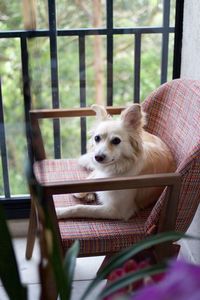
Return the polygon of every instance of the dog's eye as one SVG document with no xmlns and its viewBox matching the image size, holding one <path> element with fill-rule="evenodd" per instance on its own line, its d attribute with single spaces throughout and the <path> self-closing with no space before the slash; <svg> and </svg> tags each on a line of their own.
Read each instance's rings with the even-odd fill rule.
<svg viewBox="0 0 200 300">
<path fill-rule="evenodd" d="M 101 139 L 99 135 L 96 135 L 94 138 L 95 142 L 98 142 L 96 143 L 100 142 Z"/>
<path fill-rule="evenodd" d="M 111 143 L 115 145 L 117 145 L 121 142 L 120 138 L 116 137 L 117 138 L 112 139 Z"/>
</svg>

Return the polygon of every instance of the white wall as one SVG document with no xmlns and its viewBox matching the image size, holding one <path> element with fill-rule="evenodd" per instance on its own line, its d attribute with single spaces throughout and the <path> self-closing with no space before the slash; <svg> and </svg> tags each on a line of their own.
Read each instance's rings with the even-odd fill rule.
<svg viewBox="0 0 200 300">
<path fill-rule="evenodd" d="M 182 78 L 200 79 L 200 0 L 185 0 L 184 13 L 183 36 L 182 54 L 181 75 Z M 200 242 L 188 241 L 184 240 L 182 243 L 182 254 L 190 260 L 197 263 L 200 263 Z M 188 231 L 191 234 L 200 236 L 200 206 Z"/>
<path fill-rule="evenodd" d="M 183 37 L 182 59 L 181 72 L 181 77 L 188 78 L 196 79 L 200 79 L 200 0 L 185 0 L 184 11 Z"/>
</svg>

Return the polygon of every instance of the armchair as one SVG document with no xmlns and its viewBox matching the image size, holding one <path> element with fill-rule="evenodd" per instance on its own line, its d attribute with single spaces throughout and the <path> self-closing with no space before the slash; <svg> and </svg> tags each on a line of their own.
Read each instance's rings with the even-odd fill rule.
<svg viewBox="0 0 200 300">
<path fill-rule="evenodd" d="M 165 84 L 152 93 L 143 103 L 143 109 L 148 113 L 148 119 L 146 130 L 162 138 L 169 146 L 175 158 L 177 165 L 176 173 L 137 176 L 128 178 L 118 178 L 86 180 L 87 172 L 79 166 L 76 159 L 47 159 L 39 124 L 39 119 L 48 118 L 92 116 L 94 113 L 90 108 L 68 109 L 34 110 L 30 111 L 30 118 L 32 130 L 32 147 L 35 159 L 33 169 L 37 180 L 43 186 L 47 203 L 53 219 L 63 253 L 69 248 L 77 238 L 80 242 L 80 256 L 104 255 L 108 257 L 133 244 L 151 234 L 169 230 L 186 231 L 191 222 L 199 203 L 200 195 L 199 185 L 200 181 L 200 81 L 184 80 L 178 79 Z M 128 221 L 110 220 L 78 219 L 57 220 L 55 211 L 55 207 L 79 204 L 79 200 L 74 198 L 71 193 L 106 190 L 152 187 L 153 186 L 161 186 L 166 187 L 154 206 L 141 211 L 139 215 Z M 34 204 L 32 200 L 26 255 L 27 259 L 31 259 L 36 231 L 38 226 Z M 166 245 L 160 245 L 154 249 L 158 258 L 169 256 L 174 253 L 174 246 L 170 243 Z M 122 108 L 108 107 L 108 111 L 112 115 L 121 113 Z"/>
</svg>

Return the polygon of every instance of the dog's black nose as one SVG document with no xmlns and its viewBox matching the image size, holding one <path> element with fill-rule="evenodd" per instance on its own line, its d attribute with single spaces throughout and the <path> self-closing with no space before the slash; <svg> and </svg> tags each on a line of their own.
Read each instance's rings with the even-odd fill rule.
<svg viewBox="0 0 200 300">
<path fill-rule="evenodd" d="M 105 158 L 106 156 L 103 154 L 99 155 L 97 155 L 95 156 L 95 160 L 98 162 L 102 162 Z"/>
</svg>

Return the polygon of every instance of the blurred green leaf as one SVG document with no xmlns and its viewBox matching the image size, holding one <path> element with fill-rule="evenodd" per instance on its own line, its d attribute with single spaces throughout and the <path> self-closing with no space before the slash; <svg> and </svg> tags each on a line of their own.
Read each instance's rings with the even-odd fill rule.
<svg viewBox="0 0 200 300">
<path fill-rule="evenodd" d="M 73 275 L 74 273 L 75 261 L 78 250 L 78 243 L 76 243 L 68 250 L 67 255 L 67 262 L 65 259 L 65 263 L 63 266 L 63 261 L 60 253 L 58 244 L 57 237 L 54 233 L 53 236 L 53 252 L 51 256 L 51 262 L 57 286 L 60 298 L 60 300 L 70 300 L 71 296 L 72 286 Z M 71 257 L 72 261 L 70 263 L 70 259 Z M 54 232 L 54 230 L 51 231 Z"/>
<path fill-rule="evenodd" d="M 26 287 L 23 286 L 21 282 L 19 272 L 15 255 L 12 243 L 11 238 L 7 225 L 3 209 L 1 205 L 0 206 L 0 277 L 2 281 L 4 287 L 8 295 L 10 300 L 26 300 L 27 298 L 27 291 Z"/>
<path fill-rule="evenodd" d="M 67 252 L 64 261 L 64 269 L 66 274 L 68 289 L 71 293 L 72 290 L 72 283 L 74 275 L 75 265 L 76 265 L 76 261 L 79 251 L 79 241 L 75 241 L 74 243 Z M 69 294 L 69 300 L 71 296 L 71 294 L 70 292 Z"/>
<path fill-rule="evenodd" d="M 53 271 L 59 295 L 61 300 L 69 300 L 71 296 L 72 284 L 76 258 L 78 254 L 79 250 L 79 243 L 77 240 L 71 247 L 68 251 L 65 258 L 64 263 L 63 262 L 62 252 L 61 252 L 59 243 L 57 235 L 48 209 L 46 206 L 46 202 L 42 200 L 42 191 L 39 185 L 37 187 L 37 192 L 39 196 L 40 200 L 40 205 L 42 205 L 43 212 L 45 213 L 45 219 L 46 224 L 45 228 L 50 230 L 52 235 L 53 242 L 52 249 L 49 249 L 50 253 L 49 257 Z"/>
<path fill-rule="evenodd" d="M 46 203 L 42 201 L 42 190 L 38 184 L 37 187 L 37 194 L 39 199 L 38 199 L 45 215 L 45 230 L 49 230 L 51 232 L 52 242 L 52 248 L 48 249 L 49 253 L 49 260 L 53 271 L 54 277 L 56 284 L 58 293 L 60 297 L 60 300 L 69 300 L 70 298 L 71 291 L 68 282 L 68 278 L 66 278 L 66 272 L 64 269 L 62 255 L 57 236 L 49 212 L 48 208 Z"/>
</svg>

